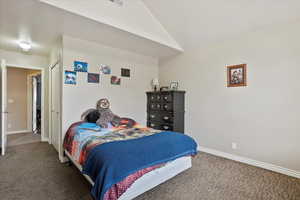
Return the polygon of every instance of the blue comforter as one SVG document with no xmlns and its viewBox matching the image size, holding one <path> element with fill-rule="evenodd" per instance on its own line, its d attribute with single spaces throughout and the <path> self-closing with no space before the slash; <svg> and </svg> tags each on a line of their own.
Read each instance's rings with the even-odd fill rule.
<svg viewBox="0 0 300 200">
<path fill-rule="evenodd" d="M 89 175 L 95 184 L 91 191 L 95 199 L 99 200 L 103 199 L 104 195 L 109 189 L 113 185 L 121 181 L 128 176 L 142 169 L 159 164 L 165 163 L 187 155 L 193 155 L 197 153 L 197 143 L 190 137 L 181 133 L 169 132 L 162 132 L 157 134 L 136 139 L 130 140 L 109 142 L 95 147 L 91 151 L 83 167 L 83 173 Z"/>
</svg>

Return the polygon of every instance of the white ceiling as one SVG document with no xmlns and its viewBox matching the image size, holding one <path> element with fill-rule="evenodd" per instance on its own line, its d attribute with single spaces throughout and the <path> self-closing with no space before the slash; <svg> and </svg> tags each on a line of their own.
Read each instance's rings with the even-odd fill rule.
<svg viewBox="0 0 300 200">
<path fill-rule="evenodd" d="M 55 41 L 63 34 L 69 35 L 76 38 L 97 42 L 114 47 L 124 49 L 146 55 L 160 58 L 173 55 L 180 53 L 180 46 L 184 49 L 193 48 L 204 46 L 214 42 L 237 36 L 241 34 L 273 24 L 283 23 L 300 18 L 300 0 L 228 0 L 224 1 L 216 0 L 192 0 L 188 1 L 178 0 L 142 0 L 150 11 L 149 15 L 153 15 L 158 21 L 158 25 L 163 26 L 160 30 L 164 29 L 170 34 L 165 34 L 165 41 L 168 35 L 171 35 L 170 44 L 172 37 L 176 39 L 175 46 L 169 45 L 161 41 L 162 37 L 153 37 L 156 31 L 149 34 L 148 22 L 144 24 L 144 34 L 131 33 L 135 32 L 120 26 L 113 26 L 80 16 L 52 6 L 42 3 L 38 0 L 0 0 L 0 48 L 11 50 L 20 50 L 17 44 L 18 40 L 27 40 L 32 41 L 33 47 L 32 54 L 47 55 Z M 141 19 L 133 13 L 134 17 L 130 17 L 135 26 L 135 30 L 138 30 Z M 181 45 L 176 48 L 176 42 Z M 138 0 L 131 0 L 126 3 L 132 2 Z M 54 0 L 59 3 L 62 0 Z M 163 35 L 161 30 L 159 35 Z M 121 23 L 124 18 L 118 22 Z M 113 22 L 117 24 L 118 20 Z"/>
<path fill-rule="evenodd" d="M 191 0 L 187 1 L 181 0 L 143 0 L 155 16 L 166 29 L 185 50 L 189 48 L 194 48 L 207 45 L 212 42 L 220 41 L 237 36 L 246 32 L 252 31 L 273 24 L 284 23 L 288 21 L 295 20 L 300 18 L 300 0 Z"/>
<path fill-rule="evenodd" d="M 40 0 L 40 1 L 59 8 L 63 9 L 67 11 L 114 27 L 148 39 L 157 42 L 175 49 L 182 50 L 180 46 L 177 43 L 169 34 L 160 23 L 152 14 L 149 10 L 141 0 L 135 0 L 125 1 L 122 6 L 120 6 L 108 0 L 44 0 Z"/>
<path fill-rule="evenodd" d="M 128 31 L 89 19 L 85 17 L 71 13 L 53 6 L 43 3 L 38 0 L 0 0 L 0 48 L 15 51 L 20 51 L 17 42 L 20 40 L 32 41 L 33 47 L 30 54 L 48 55 L 52 46 L 58 39 L 63 34 L 77 38 L 101 43 L 106 45 L 139 53 L 145 55 L 159 58 L 176 54 L 180 52 L 179 50 L 146 37 L 142 35 L 133 34 Z"/>
</svg>

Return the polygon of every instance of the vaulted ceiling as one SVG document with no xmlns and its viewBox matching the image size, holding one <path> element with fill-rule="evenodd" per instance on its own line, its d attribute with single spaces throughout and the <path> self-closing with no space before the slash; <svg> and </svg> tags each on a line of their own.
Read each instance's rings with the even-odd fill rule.
<svg viewBox="0 0 300 200">
<path fill-rule="evenodd" d="M 47 55 L 52 45 L 63 34 L 100 43 L 114 47 L 136 52 L 142 54 L 160 58 L 177 54 L 187 49 L 205 46 L 211 43 L 235 37 L 241 34 L 271 25 L 300 19 L 300 0 L 228 0 L 224 1 L 216 0 L 192 0 L 188 1 L 178 0 L 124 0 L 123 6 L 119 6 L 107 0 L 21 0 L 0 0 L 0 48 L 12 50 L 18 50 L 17 40 L 28 40 L 32 42 L 33 46 L 31 53 L 36 54 Z"/>
<path fill-rule="evenodd" d="M 300 18 L 300 0 L 191 0 L 187 1 L 179 0 L 142 0 L 154 15 L 166 29 L 184 49 L 208 45 L 210 43 L 235 37 L 241 34 L 275 24 L 284 23 L 295 20 Z"/>
<path fill-rule="evenodd" d="M 182 51 L 181 47 L 176 42 L 153 16 L 144 3 L 139 0 L 132 0 L 128 2 L 121 7 L 107 0 L 42 0 L 0 0 L 0 48 L 11 50 L 21 50 L 18 46 L 18 41 L 22 40 L 29 41 L 33 47 L 30 53 L 35 54 L 48 55 L 52 45 L 63 35 L 68 35 L 77 38 L 99 43 L 117 48 L 123 49 L 145 55 L 159 58 L 176 54 Z"/>
</svg>

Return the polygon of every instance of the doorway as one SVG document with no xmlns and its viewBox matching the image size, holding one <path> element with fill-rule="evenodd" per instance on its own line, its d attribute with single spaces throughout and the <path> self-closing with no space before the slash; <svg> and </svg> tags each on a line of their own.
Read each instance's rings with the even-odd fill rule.
<svg viewBox="0 0 300 200">
<path fill-rule="evenodd" d="M 1 60 L 1 127 L 1 154 L 5 155 L 7 145 L 8 146 L 12 146 L 30 143 L 45 141 L 45 132 L 44 128 L 45 116 L 44 102 L 45 88 L 44 82 L 45 72 L 44 68 L 14 65 L 5 63 L 5 60 Z"/>
<path fill-rule="evenodd" d="M 13 146 L 30 143 L 40 142 L 41 140 L 41 75 L 41 70 L 26 69 L 17 67 L 7 66 L 7 109 L 8 113 L 7 118 L 7 146 Z"/>
</svg>

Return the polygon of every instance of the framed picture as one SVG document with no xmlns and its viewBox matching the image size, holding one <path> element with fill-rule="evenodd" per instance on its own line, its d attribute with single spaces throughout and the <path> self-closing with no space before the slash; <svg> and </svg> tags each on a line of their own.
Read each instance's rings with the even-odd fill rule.
<svg viewBox="0 0 300 200">
<path fill-rule="evenodd" d="M 128 69 L 122 68 L 121 71 L 121 76 L 124 77 L 130 77 L 130 69 Z"/>
<path fill-rule="evenodd" d="M 95 73 L 88 73 L 88 83 L 99 83 L 100 78 L 99 74 Z"/>
<path fill-rule="evenodd" d="M 170 85 L 170 90 L 178 90 L 178 82 L 171 82 Z"/>
<path fill-rule="evenodd" d="M 101 74 L 103 74 L 107 75 L 111 74 L 111 70 L 110 66 L 106 65 L 100 65 L 100 70 Z"/>
<path fill-rule="evenodd" d="M 247 86 L 247 65 L 245 64 L 241 64 L 239 65 L 227 66 L 227 87 L 238 87 Z"/>
<path fill-rule="evenodd" d="M 79 72 L 87 72 L 88 70 L 88 63 L 79 61 L 74 61 L 74 71 Z"/>
<path fill-rule="evenodd" d="M 121 78 L 120 78 L 116 76 L 111 76 L 111 84 L 114 85 L 120 85 L 121 83 Z"/>
<path fill-rule="evenodd" d="M 76 72 L 72 71 L 65 71 L 65 84 L 77 85 L 76 84 L 76 80 L 77 76 Z"/>
</svg>

